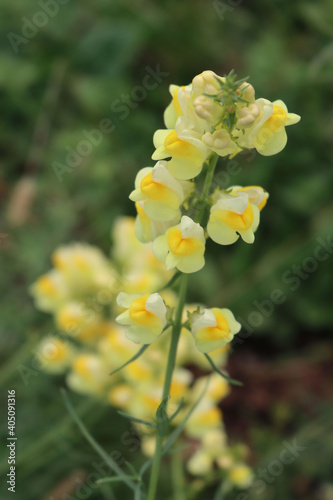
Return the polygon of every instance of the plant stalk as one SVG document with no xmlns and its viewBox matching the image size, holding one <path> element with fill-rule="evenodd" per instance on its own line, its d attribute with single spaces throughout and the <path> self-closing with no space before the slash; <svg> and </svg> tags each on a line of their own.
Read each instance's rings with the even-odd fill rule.
<svg viewBox="0 0 333 500">
<path fill-rule="evenodd" d="M 165 378 L 164 382 L 162 400 L 166 398 L 169 394 L 176 357 L 179 338 L 181 332 L 182 316 L 185 303 L 188 280 L 188 275 L 182 273 L 181 280 L 178 305 L 176 310 L 175 321 L 172 333 L 168 359 Z M 150 480 L 147 500 L 155 500 L 156 493 L 163 448 L 163 436 L 157 435 L 156 440 L 156 444 Z"/>
</svg>

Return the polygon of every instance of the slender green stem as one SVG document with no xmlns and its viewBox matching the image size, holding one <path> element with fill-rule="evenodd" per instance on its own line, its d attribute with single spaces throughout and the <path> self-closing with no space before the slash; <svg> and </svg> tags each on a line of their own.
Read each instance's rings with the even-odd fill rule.
<svg viewBox="0 0 333 500">
<path fill-rule="evenodd" d="M 176 310 L 174 327 L 173 328 L 165 377 L 164 383 L 162 400 L 168 397 L 169 394 L 176 357 L 179 338 L 182 326 L 182 316 L 185 302 L 188 283 L 188 275 L 182 274 L 180 278 L 180 286 L 178 306 Z M 147 500 L 155 500 L 156 494 L 161 460 L 163 453 L 163 436 L 157 435 L 156 440 L 156 444 L 152 467 Z M 197 210 L 195 220 L 200 223 L 205 215 L 206 204 L 204 203 L 207 199 L 211 185 L 216 165 L 219 156 L 215 154 L 210 157 L 205 180 L 200 199 L 201 202 Z"/>
<path fill-rule="evenodd" d="M 180 279 L 181 283 L 180 285 L 179 300 L 175 316 L 175 321 L 172 334 L 166 371 L 163 390 L 162 400 L 166 398 L 169 394 L 176 357 L 178 343 L 181 330 L 182 321 L 182 317 L 186 296 L 188 281 L 188 275 L 182 274 Z M 157 435 L 155 451 L 152 468 L 147 500 L 155 500 L 161 459 L 162 458 L 163 444 L 163 436 Z"/>
<path fill-rule="evenodd" d="M 173 453 L 171 463 L 172 474 L 173 486 L 174 496 L 174 500 L 186 500 L 185 486 L 184 475 L 184 470 L 183 466 L 184 466 L 181 455 L 178 453 Z"/>
<path fill-rule="evenodd" d="M 209 160 L 208 165 L 207 171 L 202 191 L 198 208 L 196 214 L 195 218 L 196 222 L 201 223 L 204 216 L 207 205 L 206 204 L 215 170 L 218 159 L 219 158 L 217 154 L 212 154 Z"/>
</svg>

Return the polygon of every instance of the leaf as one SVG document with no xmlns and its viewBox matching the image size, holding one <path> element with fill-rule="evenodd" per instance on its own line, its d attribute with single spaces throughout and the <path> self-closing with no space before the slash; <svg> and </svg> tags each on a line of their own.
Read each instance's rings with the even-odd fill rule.
<svg viewBox="0 0 333 500">
<path fill-rule="evenodd" d="M 168 396 L 164 399 L 163 399 L 156 411 L 157 428 L 159 436 L 164 436 L 168 434 L 169 430 L 169 419 L 167 413 L 167 408 L 170 397 L 171 396 Z"/>
<path fill-rule="evenodd" d="M 203 353 L 206 358 L 212 367 L 214 371 L 220 375 L 220 376 L 226 380 L 232 385 L 239 386 L 243 386 L 243 383 L 234 379 L 230 378 L 230 377 L 219 370 L 216 366 L 213 361 L 208 354 L 204 353 Z"/>
<path fill-rule="evenodd" d="M 143 353 L 150 345 L 151 344 L 146 344 L 142 346 L 142 347 L 135 355 L 122 365 L 116 369 L 114 370 L 109 374 L 110 376 L 116 373 L 122 369 L 129 364 L 133 362 L 140 357 Z"/>
<path fill-rule="evenodd" d="M 183 406 L 184 400 L 184 398 L 182 397 L 178 407 L 177 409 L 169 419 L 169 422 L 171 422 L 177 415 Z"/>
<path fill-rule="evenodd" d="M 136 423 L 139 423 L 150 427 L 157 428 L 157 427 L 158 426 L 153 423 L 137 418 L 130 415 L 122 411 L 118 411 L 118 414 Z"/>
<path fill-rule="evenodd" d="M 137 477 L 135 476 L 128 475 L 124 475 L 120 477 L 118 476 L 107 477 L 101 478 L 96 480 L 96 484 L 110 483 L 123 481 L 125 479 L 123 478 L 137 480 Z"/>
<path fill-rule="evenodd" d="M 106 452 L 93 437 L 89 432 L 76 412 L 69 399 L 67 393 L 65 389 L 61 389 L 61 393 L 65 403 L 66 407 L 82 434 L 92 447 L 105 462 L 125 484 L 135 491 L 137 485 L 126 475 L 124 475 L 122 469 L 118 465 Z"/>
</svg>

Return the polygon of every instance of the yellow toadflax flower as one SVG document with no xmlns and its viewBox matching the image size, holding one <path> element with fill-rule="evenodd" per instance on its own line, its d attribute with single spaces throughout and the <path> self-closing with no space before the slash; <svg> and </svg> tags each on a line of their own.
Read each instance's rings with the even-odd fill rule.
<svg viewBox="0 0 333 500">
<path fill-rule="evenodd" d="M 29 290 L 35 301 L 38 309 L 45 312 L 54 312 L 64 303 L 68 300 L 69 292 L 65 277 L 57 270 L 54 269 L 49 272 L 39 277 L 31 286 Z"/>
<path fill-rule="evenodd" d="M 175 225 L 179 222 L 179 216 L 169 221 L 164 222 L 160 222 L 154 221 L 148 217 L 144 209 L 144 202 L 140 201 L 135 203 L 137 214 L 135 225 L 135 234 L 138 240 L 142 243 L 147 243 L 152 241 L 159 236 L 165 233 L 167 229 Z"/>
<path fill-rule="evenodd" d="M 269 195 L 262 188 L 254 186 L 242 187 L 236 186 L 227 191 L 218 191 L 215 195 L 216 203 L 212 206 L 207 227 L 208 234 L 212 240 L 221 245 L 229 245 L 237 241 L 240 236 L 247 243 L 253 243 L 255 238 L 254 233 L 259 225 L 260 215 L 260 211 L 264 206 Z"/>
<path fill-rule="evenodd" d="M 172 227 L 167 230 L 166 234 L 156 238 L 153 244 L 153 252 L 158 259 L 165 262 L 167 269 L 171 269 L 176 268 L 184 273 L 192 273 L 201 269 L 204 265 L 205 240 L 203 228 L 197 223 L 187 216 L 183 216 L 179 225 Z"/>
<path fill-rule="evenodd" d="M 38 346 L 36 352 L 36 356 L 40 362 L 44 371 L 54 374 L 63 373 L 70 364 L 72 359 L 75 354 L 75 350 L 71 344 L 57 337 L 49 335 L 49 336 L 42 340 Z"/>
<path fill-rule="evenodd" d="M 138 202 L 142 202 L 142 207 L 147 216 L 154 221 L 169 221 L 180 216 L 180 206 L 184 200 L 191 188 L 190 183 L 182 184 L 173 177 L 168 170 L 168 163 L 165 161 L 158 161 L 154 168 L 148 167 L 141 169 L 136 177 L 135 184 L 135 189 L 129 196 L 132 201 Z"/>
<path fill-rule="evenodd" d="M 203 313 L 195 314 L 194 312 L 191 328 L 192 333 L 198 349 L 203 353 L 207 353 L 219 348 L 223 347 L 233 339 L 234 335 L 239 332 L 241 328 L 241 324 L 235 320 L 233 313 L 228 309 L 213 308 L 211 309 L 204 309 Z"/>
<path fill-rule="evenodd" d="M 74 391 L 83 394 L 90 394 L 103 395 L 107 386 L 110 382 L 110 378 L 108 375 L 110 370 L 108 365 L 99 355 L 91 353 L 82 353 L 77 356 L 72 364 L 72 368 L 67 377 L 67 385 Z"/>
<path fill-rule="evenodd" d="M 125 332 L 126 337 L 136 343 L 151 344 L 161 334 L 166 323 L 166 307 L 161 296 L 157 293 L 150 295 L 131 294 L 131 295 L 121 292 L 117 298 L 117 305 L 127 309 L 115 319 L 120 324 L 128 327 Z"/>
<path fill-rule="evenodd" d="M 168 168 L 171 174 L 177 179 L 186 180 L 194 178 L 201 172 L 204 162 L 208 155 L 208 149 L 201 140 L 202 135 L 202 131 L 195 130 L 195 122 L 185 117 L 179 117 L 177 121 L 174 129 L 158 130 L 155 132 L 153 140 L 156 150 L 152 156 L 153 160 L 160 160 L 171 157 L 171 159 L 168 163 Z"/>
<path fill-rule="evenodd" d="M 259 153 L 265 156 L 270 156 L 279 153 L 285 146 L 287 142 L 287 135 L 285 129 L 286 126 L 293 125 L 300 121 L 300 116 L 293 113 L 289 113 L 287 108 L 283 101 L 279 100 L 274 101 L 273 103 L 266 99 L 262 98 L 255 100 L 259 112 L 251 127 L 246 129 L 244 133 L 239 134 L 238 144 L 243 148 L 256 148 Z M 241 126 L 241 121 L 237 124 Z"/>
</svg>

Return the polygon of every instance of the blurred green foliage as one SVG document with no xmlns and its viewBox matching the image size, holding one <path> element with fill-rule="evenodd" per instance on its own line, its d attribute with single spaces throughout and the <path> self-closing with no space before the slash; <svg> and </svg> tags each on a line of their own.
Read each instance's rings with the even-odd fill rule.
<svg viewBox="0 0 333 500">
<path fill-rule="evenodd" d="M 303 269 L 317 245 L 317 237 L 332 238 L 332 224 L 333 50 L 333 7 L 331 1 L 287 0 L 241 2 L 196 0 L 182 2 L 171 0 L 163 2 L 118 0 L 74 1 L 60 6 L 56 15 L 47 15 L 46 25 L 35 29 L 35 35 L 17 43 L 17 54 L 13 49 L 13 33 L 22 37 L 24 26 L 39 20 L 40 2 L 3 0 L 1 6 L 0 94 L 2 99 L 0 129 L 1 171 L 0 178 L 1 228 L 1 248 L 0 253 L 2 302 L 0 352 L 3 368 L 0 375 L 4 389 L 15 387 L 18 393 L 19 470 L 17 499 L 43 499 L 74 468 L 90 468 L 93 453 L 69 423 L 58 392 L 59 382 L 41 374 L 31 376 L 25 387 L 16 368 L 21 365 L 31 366 L 32 343 L 54 328 L 48 316 L 36 311 L 27 292 L 29 285 L 50 266 L 50 255 L 55 246 L 77 240 L 98 245 L 108 254 L 112 221 L 120 214 L 135 214 L 128 198 L 137 170 L 151 163 L 152 133 L 163 126 L 162 113 L 169 101 L 168 85 L 189 83 L 195 74 L 209 68 L 223 75 L 233 67 L 240 77 L 248 75 L 259 96 L 284 100 L 290 110 L 303 116 L 300 124 L 288 130 L 289 143 L 281 154 L 267 158 L 242 155 L 237 160 L 238 173 L 225 178 L 231 184 L 258 184 L 269 190 L 270 196 L 254 246 L 237 244 L 228 249 L 211 245 L 206 269 L 192 278 L 192 299 L 232 307 L 236 315 L 246 320 L 258 308 L 253 301 L 268 301 L 273 290 L 279 288 L 287 299 L 262 320 L 248 340 L 235 346 L 235 357 L 249 350 L 271 360 L 300 354 L 303 348 L 322 342 L 326 345 L 333 323 L 331 285 L 332 255 L 311 273 Z M 321 491 L 328 491 L 329 471 L 309 459 L 321 455 L 326 438 L 325 432 L 319 432 L 310 453 L 277 479 L 273 489 L 263 499 L 311 499 Z M 258 463 L 286 437 L 291 429 L 253 415 L 248 425 L 251 429 L 251 445 Z M 101 120 L 111 119 L 115 128 L 70 172 L 65 170 L 60 183 L 54 169 L 54 162 L 66 164 L 67 148 L 76 150 L 85 137 L 83 132 L 98 128 Z M 106 446 L 111 446 L 117 427 L 127 425 L 114 418 L 110 427 L 110 412 L 89 401 L 85 410 L 88 424 Z M 144 82 L 149 67 L 167 73 L 153 90 L 148 90 L 144 98 L 130 96 L 125 119 L 121 119 L 118 100 L 123 100 Z M 306 275 L 294 291 L 283 276 L 287 272 L 294 274 L 293 266 L 300 266 Z M 309 425 L 301 419 L 301 412 L 292 410 L 292 430 Z M 97 490 L 88 498 L 112 498 L 109 493 Z M 303 490 L 294 479 L 303 474 L 309 478 Z M 0 473 L 6 474 L 6 452 L 1 460 Z M 332 462 L 332 448 L 325 446 L 326 460 Z M 1 436 L 7 435 L 4 419 L 1 424 Z M 309 418 L 320 418 L 320 406 Z M 77 397 L 78 405 L 86 403 Z"/>
</svg>

